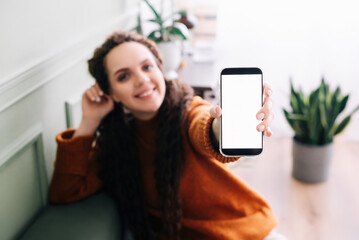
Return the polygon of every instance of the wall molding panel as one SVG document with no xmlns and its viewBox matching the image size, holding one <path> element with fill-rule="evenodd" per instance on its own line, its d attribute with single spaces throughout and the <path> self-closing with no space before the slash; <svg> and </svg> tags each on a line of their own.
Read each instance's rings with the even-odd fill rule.
<svg viewBox="0 0 359 240">
<path fill-rule="evenodd" d="M 29 144 L 32 144 L 43 132 L 43 127 L 39 124 L 37 124 L 24 133 L 15 140 L 2 152 L 0 152 L 0 168 L 1 168 L 15 155 Z"/>
<path fill-rule="evenodd" d="M 0 154 L 0 188 L 2 196 L 2 200 L 0 203 L 1 214 L 0 215 L 0 220 L 3 224 L 0 227 L 1 236 L 5 239 L 15 239 L 25 227 L 43 206 L 47 205 L 48 184 L 46 175 L 42 137 L 43 129 L 40 124 L 36 124 L 12 142 L 8 148 Z M 11 214 L 11 218 L 7 217 Z"/>
<path fill-rule="evenodd" d="M 98 43 L 103 41 L 104 36 L 112 30 L 117 28 L 128 29 L 134 26 L 137 15 L 139 11 L 137 8 L 133 8 L 117 18 L 101 27 L 101 29 L 94 30 L 93 32 L 84 37 L 71 46 L 67 47 L 64 49 L 27 68 L 21 70 L 13 76 L 7 79 L 2 83 L 0 83 L 0 113 L 15 103 L 19 101 L 59 75 L 86 58 L 93 52 L 94 48 Z"/>
</svg>

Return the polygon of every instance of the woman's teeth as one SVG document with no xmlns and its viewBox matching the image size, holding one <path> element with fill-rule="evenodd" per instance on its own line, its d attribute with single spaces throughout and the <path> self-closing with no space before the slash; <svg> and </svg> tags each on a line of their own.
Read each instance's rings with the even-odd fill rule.
<svg viewBox="0 0 359 240">
<path fill-rule="evenodd" d="M 153 89 L 150 90 L 138 96 L 140 98 L 146 97 L 146 96 L 150 95 L 153 91 Z"/>
</svg>

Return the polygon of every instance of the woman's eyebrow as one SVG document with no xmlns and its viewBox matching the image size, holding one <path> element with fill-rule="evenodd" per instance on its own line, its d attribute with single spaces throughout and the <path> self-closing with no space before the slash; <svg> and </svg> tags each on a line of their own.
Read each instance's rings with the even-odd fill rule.
<svg viewBox="0 0 359 240">
<path fill-rule="evenodd" d="M 120 72 L 129 70 L 127 69 L 129 68 L 120 68 L 122 69 L 119 69 L 112 75 L 115 76 Z"/>
<path fill-rule="evenodd" d="M 141 60 L 141 64 L 142 64 L 147 61 L 149 61 L 149 58 L 144 59 L 142 62 Z"/>
</svg>

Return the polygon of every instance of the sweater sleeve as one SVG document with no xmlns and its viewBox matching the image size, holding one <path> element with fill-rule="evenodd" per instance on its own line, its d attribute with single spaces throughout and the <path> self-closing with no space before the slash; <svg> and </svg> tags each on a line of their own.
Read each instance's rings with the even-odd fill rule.
<svg viewBox="0 0 359 240">
<path fill-rule="evenodd" d="M 57 135 L 56 140 L 58 144 L 55 163 L 55 167 L 50 186 L 49 197 L 50 202 L 58 204 L 68 203 L 78 201 L 87 197 L 97 192 L 102 186 L 102 182 L 98 176 L 98 172 L 99 168 L 97 163 L 95 161 L 94 151 L 92 145 L 95 137 L 89 136 L 81 136 L 72 138 L 75 129 L 69 129 Z"/>
<path fill-rule="evenodd" d="M 226 157 L 222 155 L 219 151 L 218 146 L 216 149 L 212 144 L 210 135 L 212 130 L 212 123 L 214 118 L 210 116 L 210 110 L 212 106 L 206 101 L 199 97 L 195 96 L 192 101 L 188 115 L 189 125 L 189 135 L 190 141 L 195 150 L 199 153 L 206 156 L 213 157 L 221 162 L 225 163 L 230 162 L 236 161 L 240 158 L 236 157 Z"/>
</svg>

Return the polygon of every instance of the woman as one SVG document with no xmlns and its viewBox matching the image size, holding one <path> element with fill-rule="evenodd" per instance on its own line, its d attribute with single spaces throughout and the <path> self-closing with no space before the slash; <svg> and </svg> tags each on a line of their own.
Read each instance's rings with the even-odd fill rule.
<svg viewBox="0 0 359 240">
<path fill-rule="evenodd" d="M 84 92 L 82 100 L 83 114 L 81 124 L 77 130 L 70 129 L 57 135 L 58 149 L 50 191 L 50 202 L 55 203 L 66 203 L 76 201 L 87 197 L 103 188 L 116 202 L 124 227 L 130 230 L 136 239 L 262 239 L 270 233 L 277 223 L 271 209 L 263 199 L 240 180 L 230 173 L 223 163 L 239 159 L 223 157 L 218 151 L 218 119 L 222 113 L 220 107 L 212 108 L 209 103 L 198 97 L 193 97 L 191 88 L 182 82 L 166 80 L 163 75 L 162 60 L 154 43 L 143 37 L 133 33 L 119 32 L 109 37 L 102 46 L 96 49 L 93 58 L 89 60 L 89 71 L 96 80 L 96 84 Z M 266 136 L 271 136 L 270 123 L 272 116 L 270 94 L 270 88 L 265 86 L 266 98 L 263 108 L 256 114 L 264 120 L 257 126 L 257 131 L 263 131 Z"/>
</svg>

